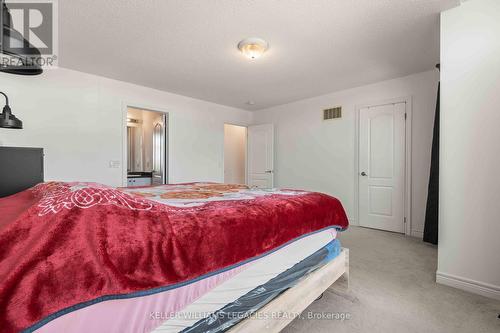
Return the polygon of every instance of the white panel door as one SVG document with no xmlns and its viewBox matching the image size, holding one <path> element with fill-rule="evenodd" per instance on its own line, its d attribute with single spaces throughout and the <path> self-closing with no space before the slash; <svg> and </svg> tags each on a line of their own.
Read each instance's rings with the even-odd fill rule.
<svg viewBox="0 0 500 333">
<path fill-rule="evenodd" d="M 361 226 L 391 231 L 400 233 L 404 233 L 405 150 L 405 123 L 406 103 L 390 104 L 364 108 L 360 110 L 359 165 L 359 222 Z"/>
<path fill-rule="evenodd" d="M 263 124 L 263 125 L 248 126 L 248 184 L 250 187 L 265 188 L 272 188 L 274 185 L 274 128 L 273 124 Z"/>
</svg>

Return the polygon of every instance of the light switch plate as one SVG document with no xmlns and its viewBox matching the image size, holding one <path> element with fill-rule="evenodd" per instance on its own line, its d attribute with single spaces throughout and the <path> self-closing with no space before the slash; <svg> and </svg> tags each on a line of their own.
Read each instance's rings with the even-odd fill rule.
<svg viewBox="0 0 500 333">
<path fill-rule="evenodd" d="M 121 165 L 120 161 L 114 160 L 110 161 L 109 162 L 109 168 L 120 168 L 120 163 Z"/>
</svg>

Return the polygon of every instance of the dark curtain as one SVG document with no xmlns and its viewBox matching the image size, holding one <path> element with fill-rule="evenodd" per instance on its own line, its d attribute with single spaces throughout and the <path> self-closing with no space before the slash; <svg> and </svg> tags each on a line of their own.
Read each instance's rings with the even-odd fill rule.
<svg viewBox="0 0 500 333">
<path fill-rule="evenodd" d="M 433 133 L 433 137 L 431 159 L 431 164 L 426 211 L 424 233 L 423 240 L 426 242 L 438 245 L 438 230 L 439 184 L 439 154 L 440 108 L 440 84 L 438 88 L 436 108 Z"/>
</svg>

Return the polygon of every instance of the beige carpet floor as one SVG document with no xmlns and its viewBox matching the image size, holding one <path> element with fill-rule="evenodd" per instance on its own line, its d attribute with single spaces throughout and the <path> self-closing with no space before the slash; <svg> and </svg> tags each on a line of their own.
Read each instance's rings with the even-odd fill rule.
<svg viewBox="0 0 500 333">
<path fill-rule="evenodd" d="M 500 333 L 500 302 L 434 283 L 437 263 L 437 248 L 417 239 L 397 234 L 356 227 L 352 227 L 340 237 L 343 246 L 350 249 L 350 287 L 347 291 L 334 285 L 325 292 L 323 297 L 312 304 L 303 314 L 303 318 L 296 318 L 284 331 L 288 333 L 305 332 L 311 333 L 322 332 L 349 333 L 353 332 L 386 333 L 398 332 L 439 333 Z M 331 313 L 349 314 L 350 320 L 326 319 L 307 319 L 313 316 L 326 318 Z"/>
</svg>

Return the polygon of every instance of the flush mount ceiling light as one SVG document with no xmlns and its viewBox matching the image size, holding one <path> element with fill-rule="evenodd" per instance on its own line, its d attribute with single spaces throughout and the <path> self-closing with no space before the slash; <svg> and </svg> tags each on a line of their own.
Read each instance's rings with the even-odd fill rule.
<svg viewBox="0 0 500 333">
<path fill-rule="evenodd" d="M 262 56 L 267 49 L 268 49 L 269 45 L 266 41 L 260 38 L 252 37 L 254 38 L 248 38 L 243 40 L 238 43 L 238 49 L 248 58 L 253 60 L 258 58 Z"/>
</svg>

